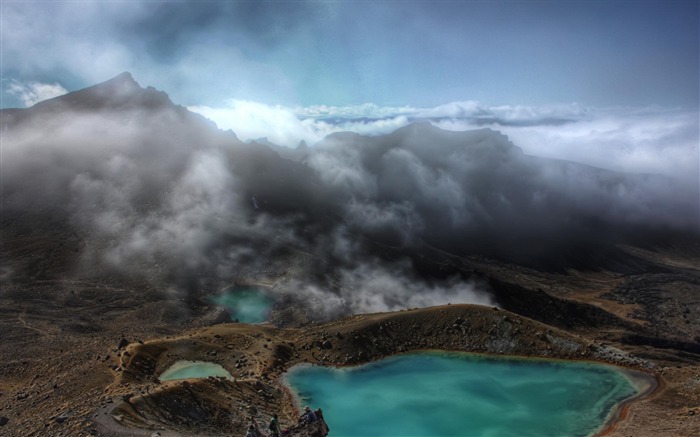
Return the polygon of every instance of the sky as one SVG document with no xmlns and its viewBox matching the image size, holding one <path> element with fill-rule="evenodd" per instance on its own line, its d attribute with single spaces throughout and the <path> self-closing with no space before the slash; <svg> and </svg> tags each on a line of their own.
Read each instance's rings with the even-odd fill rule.
<svg viewBox="0 0 700 437">
<path fill-rule="evenodd" d="M 232 129 L 244 141 L 264 138 L 280 146 L 295 147 L 303 140 L 312 146 L 330 133 L 347 130 L 368 135 L 386 134 L 417 120 L 426 120 L 446 130 L 465 130 L 487 127 L 504 133 L 527 154 L 575 161 L 614 170 L 662 174 L 682 178 L 692 185 L 699 184 L 700 3 L 693 1 L 237 1 L 172 2 L 168 1 L 4 1 L 0 2 L 1 107 L 23 107 L 112 78 L 128 70 L 140 84 L 166 91 L 173 101 L 214 121 L 222 130 Z"/>
<path fill-rule="evenodd" d="M 162 1 L 2 1 L 2 107 L 18 107 L 64 88 L 70 92 L 108 79 L 129 70 L 140 83 L 167 91 L 177 104 L 218 107 L 233 99 L 293 107 L 319 105 L 344 106 L 371 103 L 381 106 L 409 106 L 430 107 L 455 101 L 475 100 L 491 105 L 538 105 L 571 102 L 591 106 L 698 106 L 698 15 L 698 1 L 331 1 L 317 2 L 295 1 L 174 2 Z"/>
</svg>

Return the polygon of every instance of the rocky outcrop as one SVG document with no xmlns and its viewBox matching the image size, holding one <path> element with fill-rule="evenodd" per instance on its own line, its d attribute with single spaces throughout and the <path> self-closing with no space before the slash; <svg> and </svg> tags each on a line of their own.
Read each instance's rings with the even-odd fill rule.
<svg viewBox="0 0 700 437">
<path fill-rule="evenodd" d="M 292 430 L 286 435 L 290 437 L 326 437 L 329 433 L 329 427 L 325 420 L 321 409 L 317 409 L 315 412 L 318 419 L 317 421 L 309 424 L 300 425 Z M 284 432 L 282 436 L 285 436 Z"/>
</svg>

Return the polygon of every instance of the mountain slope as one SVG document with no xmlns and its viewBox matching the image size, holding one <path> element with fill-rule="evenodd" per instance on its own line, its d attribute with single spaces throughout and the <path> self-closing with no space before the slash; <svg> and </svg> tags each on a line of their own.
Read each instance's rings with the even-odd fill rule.
<svg viewBox="0 0 700 437">
<path fill-rule="evenodd" d="M 689 405 L 696 405 L 700 322 L 691 316 L 700 310 L 696 187 L 685 187 L 668 178 L 613 172 L 573 163 L 526 156 L 508 138 L 495 131 L 448 132 L 426 124 L 413 124 L 387 135 L 372 137 L 342 132 L 286 155 L 263 144 L 245 143 L 200 116 L 172 103 L 163 92 L 141 87 L 125 73 L 108 82 L 23 109 L 1 111 L 2 157 L 0 168 L 0 409 L 9 420 L 7 435 L 97 433 L 88 429 L 97 408 L 116 400 L 103 391 L 124 364 L 121 338 L 152 339 L 228 320 L 227 312 L 211 304 L 211 297 L 231 285 L 265 288 L 274 298 L 270 323 L 303 328 L 320 339 L 339 316 L 400 310 L 444 304 L 472 303 L 503 308 L 549 326 L 531 332 L 539 349 L 547 350 L 548 332 L 563 329 L 588 341 L 602 342 L 631 353 L 664 372 L 669 389 L 638 408 L 655 419 L 635 418 L 627 431 L 641 424 L 654 435 L 673 435 L 665 428 L 672 419 L 692 434 L 698 427 Z M 478 320 L 501 319 L 500 312 L 481 306 L 466 323 L 481 340 L 495 339 L 498 333 Z M 408 310 L 397 314 L 442 339 L 443 331 L 431 329 L 443 310 L 437 308 L 429 319 L 412 319 Z M 382 318 L 372 315 L 347 319 L 346 342 L 370 328 L 353 325 L 353 320 Z M 119 394 L 129 394 L 129 386 L 118 386 Z"/>
</svg>

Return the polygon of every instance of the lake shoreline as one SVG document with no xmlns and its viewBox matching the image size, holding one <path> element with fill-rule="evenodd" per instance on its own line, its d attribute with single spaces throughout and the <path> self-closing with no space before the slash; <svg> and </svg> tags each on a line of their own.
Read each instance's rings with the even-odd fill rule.
<svg viewBox="0 0 700 437">
<path fill-rule="evenodd" d="M 662 378 L 656 375 L 623 367 L 619 367 L 632 379 L 643 379 L 650 384 L 645 390 L 634 396 L 622 402 L 614 408 L 600 430 L 590 437 L 604 437 L 610 435 L 617 427 L 620 422 L 627 419 L 630 408 L 634 403 L 651 398 L 665 389 L 666 385 Z"/>
<path fill-rule="evenodd" d="M 294 390 L 287 377 L 290 371 L 296 368 L 317 366 L 340 369 L 347 369 L 367 365 L 391 358 L 412 355 L 428 354 L 443 355 L 467 355 L 506 361 L 521 361 L 559 363 L 583 363 L 612 368 L 623 375 L 638 392 L 638 393 L 617 403 L 609 412 L 606 418 L 589 437 L 602 437 L 610 435 L 616 428 L 619 423 L 627 418 L 630 406 L 637 402 L 648 398 L 661 390 L 664 386 L 663 382 L 657 375 L 637 369 L 607 362 L 589 359 L 569 359 L 557 357 L 549 357 L 526 355 L 508 355 L 484 352 L 473 352 L 461 350 L 435 349 L 427 349 L 406 351 L 358 363 L 349 364 L 327 363 L 319 360 L 317 363 L 309 362 L 298 363 L 286 369 L 284 373 L 278 376 L 277 381 L 283 388 L 292 403 L 292 408 L 299 413 L 302 407 L 299 402 L 300 396 Z"/>
<path fill-rule="evenodd" d="M 222 410 L 236 423 L 246 423 L 252 415 L 259 421 L 269 420 L 269 414 L 279 413 L 281 424 L 296 424 L 301 406 L 283 380 L 284 373 L 296 365 L 320 365 L 339 368 L 356 366 L 396 355 L 425 352 L 448 353 L 465 353 L 501 359 L 523 359 L 533 361 L 578 362 L 612 366 L 627 371 L 632 379 L 641 372 L 650 389 L 612 409 L 607 419 L 601 414 L 599 429 L 591 428 L 591 435 L 621 436 L 620 430 L 638 429 L 636 423 L 645 419 L 637 413 L 656 407 L 650 403 L 639 402 L 655 392 L 662 398 L 669 392 L 659 390 L 661 384 L 652 372 L 666 375 L 656 362 L 643 359 L 610 344 L 567 332 L 503 310 L 475 305 L 449 305 L 438 307 L 362 315 L 294 328 L 278 328 L 267 324 L 257 325 L 226 323 L 199 329 L 174 337 L 129 344 L 121 358 L 121 368 L 108 392 L 116 398 L 137 391 L 151 390 L 136 397 L 116 413 L 128 415 L 132 427 L 145 428 L 157 424 L 168 429 L 199 429 L 177 405 L 175 386 L 208 387 L 221 395 L 212 392 L 206 412 L 213 418 Z M 157 383 L 154 378 L 177 359 L 204 360 L 221 363 L 237 380 L 233 384 L 200 380 L 194 384 L 185 382 L 164 386 Z M 229 426 L 217 425 L 217 432 L 226 433 Z M 202 396 L 207 391 L 198 391 L 192 396 Z M 155 404 L 167 406 L 155 408 Z"/>
</svg>

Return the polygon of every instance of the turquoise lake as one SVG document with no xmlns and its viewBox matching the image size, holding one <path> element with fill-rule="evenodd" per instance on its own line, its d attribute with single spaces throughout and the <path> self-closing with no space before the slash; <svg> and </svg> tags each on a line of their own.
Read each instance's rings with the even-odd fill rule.
<svg viewBox="0 0 700 437">
<path fill-rule="evenodd" d="M 232 380 L 234 379 L 230 373 L 219 364 L 199 361 L 192 361 L 182 360 L 175 363 L 159 376 L 160 381 L 165 381 L 182 379 L 201 378 L 206 378 L 211 376 L 218 377 L 223 377 Z"/>
<path fill-rule="evenodd" d="M 296 395 L 299 404 L 321 409 L 334 437 L 384 436 L 403 436 L 556 437 L 588 436 L 599 430 L 617 404 L 639 393 L 632 381 L 614 367 L 589 363 L 518 359 L 494 358 L 471 354 L 437 352 L 400 355 L 357 367 L 339 369 L 317 366 L 301 366 L 291 369 L 286 376 L 286 381 Z"/>
<path fill-rule="evenodd" d="M 274 300 L 270 294 L 262 290 L 254 288 L 233 287 L 226 290 L 221 294 L 210 298 L 213 303 L 219 306 L 226 308 L 231 315 L 232 320 L 236 319 L 244 323 L 262 323 L 268 319 Z"/>
</svg>

